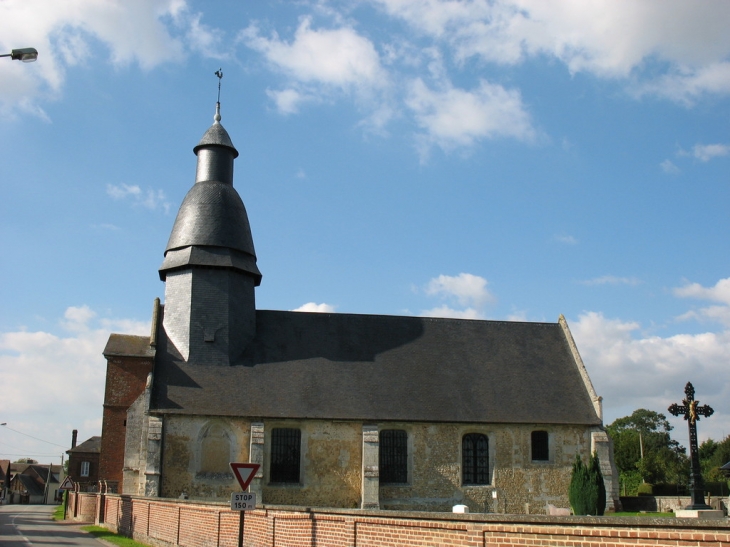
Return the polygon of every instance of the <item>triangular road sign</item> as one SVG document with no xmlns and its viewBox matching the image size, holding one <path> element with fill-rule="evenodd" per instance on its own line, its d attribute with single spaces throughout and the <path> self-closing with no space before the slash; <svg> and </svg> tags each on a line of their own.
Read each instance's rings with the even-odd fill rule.
<svg viewBox="0 0 730 547">
<path fill-rule="evenodd" d="M 67 476 L 59 487 L 58 489 L 61 490 L 74 490 L 75 485 L 73 480 L 72 480 L 71 476 Z"/>
<path fill-rule="evenodd" d="M 230 466 L 243 491 L 245 492 L 260 467 L 260 464 L 252 463 L 236 463 L 230 462 Z"/>
</svg>

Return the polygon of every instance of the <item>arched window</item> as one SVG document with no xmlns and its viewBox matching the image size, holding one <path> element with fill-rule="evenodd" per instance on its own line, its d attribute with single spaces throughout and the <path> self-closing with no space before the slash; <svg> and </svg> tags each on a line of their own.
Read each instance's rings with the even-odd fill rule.
<svg viewBox="0 0 730 547">
<path fill-rule="evenodd" d="M 206 475 L 226 474 L 230 474 L 229 464 L 231 460 L 231 438 L 229 433 L 225 427 L 218 423 L 212 423 L 202 430 L 200 442 L 200 466 L 199 473 Z"/>
<path fill-rule="evenodd" d="M 379 434 L 379 484 L 403 484 L 408 482 L 408 466 L 407 433 L 405 430 L 381 430 Z"/>
<path fill-rule="evenodd" d="M 548 431 L 533 431 L 531 434 L 531 452 L 533 461 L 549 461 L 549 454 Z"/>
<path fill-rule="evenodd" d="M 489 450 L 488 439 L 486 435 L 475 433 L 471 433 L 463 436 L 462 441 L 462 484 L 467 485 L 484 485 L 489 484 Z"/>
<path fill-rule="evenodd" d="M 300 483 L 301 432 L 300 429 L 288 428 L 273 428 L 271 434 L 271 451 L 270 482 L 275 483 Z"/>
</svg>

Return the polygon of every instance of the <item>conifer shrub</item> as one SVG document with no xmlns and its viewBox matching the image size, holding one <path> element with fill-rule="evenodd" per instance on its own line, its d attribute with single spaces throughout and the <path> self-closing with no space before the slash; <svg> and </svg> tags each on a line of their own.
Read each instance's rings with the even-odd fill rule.
<svg viewBox="0 0 730 547">
<path fill-rule="evenodd" d="M 637 493 L 640 496 L 650 496 L 654 495 L 654 486 L 651 484 L 647 483 L 643 483 L 639 485 Z"/>
<path fill-rule="evenodd" d="M 576 456 L 573 466 L 569 491 L 569 499 L 574 515 L 604 515 L 606 500 L 606 492 L 599 461 L 597 454 L 594 452 L 589 461 L 588 466 L 584 465 L 579 455 Z"/>
</svg>

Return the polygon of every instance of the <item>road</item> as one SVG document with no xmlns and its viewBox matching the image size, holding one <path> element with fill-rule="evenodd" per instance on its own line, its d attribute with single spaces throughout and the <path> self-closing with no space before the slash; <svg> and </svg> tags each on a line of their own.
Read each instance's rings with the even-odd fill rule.
<svg viewBox="0 0 730 547">
<path fill-rule="evenodd" d="M 86 533 L 81 531 L 78 526 L 67 522 L 58 522 L 51 520 L 51 514 L 56 507 L 51 505 L 1 505 L 0 510 L 0 546 L 5 547 L 24 547 L 57 545 L 87 547 L 102 547 L 104 544 Z"/>
</svg>

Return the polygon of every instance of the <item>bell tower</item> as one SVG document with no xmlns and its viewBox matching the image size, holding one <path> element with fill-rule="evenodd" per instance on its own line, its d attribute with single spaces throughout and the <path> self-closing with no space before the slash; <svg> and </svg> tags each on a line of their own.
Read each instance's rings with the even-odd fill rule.
<svg viewBox="0 0 730 547">
<path fill-rule="evenodd" d="M 198 157 L 195 183 L 184 199 L 177 215 L 165 252 L 165 258 L 159 270 L 160 277 L 166 284 L 163 326 L 169 340 L 187 363 L 204 365 L 232 365 L 240 356 L 256 332 L 254 288 L 259 285 L 262 277 L 256 264 L 256 257 L 248 217 L 242 200 L 233 186 L 233 166 L 238 153 L 221 122 L 219 101 L 213 123 L 193 150 Z"/>
</svg>

